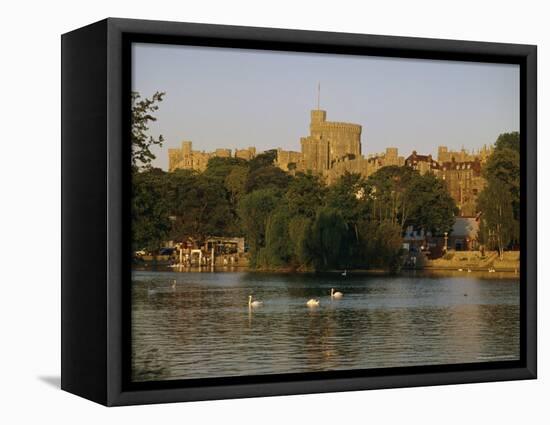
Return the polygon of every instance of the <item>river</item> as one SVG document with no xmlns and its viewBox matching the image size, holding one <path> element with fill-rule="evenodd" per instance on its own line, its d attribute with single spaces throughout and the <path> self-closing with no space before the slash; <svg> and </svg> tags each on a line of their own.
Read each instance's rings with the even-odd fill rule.
<svg viewBox="0 0 550 425">
<path fill-rule="evenodd" d="M 480 362 L 519 359 L 519 277 L 513 274 L 465 272 L 411 272 L 393 276 L 356 273 L 308 274 L 289 274 L 238 272 L 206 272 L 132 271 L 132 380 L 139 381 L 199 378 L 425 365 Z M 263 307 L 248 308 L 248 295 L 264 302 Z M 329 290 L 333 287 L 345 295 L 340 299 L 331 299 Z M 313 308 L 305 306 L 309 298 L 319 298 L 320 306 Z"/>
</svg>

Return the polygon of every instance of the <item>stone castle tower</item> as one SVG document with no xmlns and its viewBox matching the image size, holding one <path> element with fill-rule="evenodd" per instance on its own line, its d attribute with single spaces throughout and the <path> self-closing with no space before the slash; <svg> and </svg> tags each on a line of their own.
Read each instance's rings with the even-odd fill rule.
<svg viewBox="0 0 550 425">
<path fill-rule="evenodd" d="M 341 122 L 331 122 L 326 120 L 326 111 L 320 109 L 311 111 L 310 134 L 309 136 L 301 138 L 301 144 L 302 162 L 299 167 L 303 169 L 323 173 L 332 168 L 335 163 L 342 161 L 361 157 L 361 136 L 362 128 L 360 125 Z"/>
</svg>

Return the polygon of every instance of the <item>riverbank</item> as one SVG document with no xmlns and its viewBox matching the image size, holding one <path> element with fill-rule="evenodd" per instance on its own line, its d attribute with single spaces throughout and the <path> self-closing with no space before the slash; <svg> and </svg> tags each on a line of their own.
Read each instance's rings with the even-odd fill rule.
<svg viewBox="0 0 550 425">
<path fill-rule="evenodd" d="M 512 251 L 504 252 L 502 258 L 499 257 L 498 252 L 494 251 L 486 252 L 482 255 L 481 251 L 456 251 L 447 253 L 446 255 L 438 259 L 425 261 L 424 265 L 424 269 L 444 270 L 485 271 L 492 270 L 496 272 L 510 272 L 519 273 L 520 267 L 520 251 Z"/>
</svg>

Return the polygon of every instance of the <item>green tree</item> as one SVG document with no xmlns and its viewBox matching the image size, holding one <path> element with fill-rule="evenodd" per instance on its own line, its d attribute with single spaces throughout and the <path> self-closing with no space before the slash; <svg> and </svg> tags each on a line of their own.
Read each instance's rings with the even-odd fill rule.
<svg viewBox="0 0 550 425">
<path fill-rule="evenodd" d="M 253 159 L 249 161 L 250 168 L 251 172 L 257 170 L 255 169 L 267 167 L 274 165 L 277 157 L 277 150 L 273 149 L 272 150 L 268 150 L 256 155 Z"/>
<path fill-rule="evenodd" d="M 483 171 L 485 178 L 488 180 L 496 179 L 506 186 L 510 192 L 512 199 L 512 203 L 515 219 L 519 221 L 520 215 L 520 163 L 519 140 L 519 133 L 505 133 L 500 135 L 497 139 L 494 150 L 488 159 Z"/>
<path fill-rule="evenodd" d="M 132 194 L 131 222 L 132 242 L 133 250 L 136 250 L 145 248 L 149 250 L 154 251 L 160 248 L 170 229 L 169 211 L 164 189 L 165 181 L 164 183 L 165 175 L 160 169 L 151 169 L 146 171 L 133 173 Z"/>
<path fill-rule="evenodd" d="M 313 257 L 313 264 L 316 270 L 320 270 L 343 267 L 347 265 L 349 261 L 348 238 L 348 228 L 347 224 L 339 211 L 331 208 L 324 207 L 318 210 L 316 218 L 311 229 L 311 246 Z"/>
<path fill-rule="evenodd" d="M 422 229 L 430 232 L 435 236 L 441 236 L 446 232 L 450 232 L 455 221 L 455 217 L 458 212 L 455 201 L 449 194 L 443 181 L 437 178 L 432 174 L 427 174 L 423 175 L 416 175 L 411 179 L 407 188 L 405 198 L 408 205 L 408 211 L 405 225 L 411 225 L 418 230 Z"/>
<path fill-rule="evenodd" d="M 156 139 L 148 134 L 150 124 L 158 119 L 153 115 L 159 108 L 158 103 L 162 102 L 165 92 L 157 92 L 150 98 L 142 98 L 138 92 L 131 92 L 131 148 L 132 152 L 131 156 L 132 166 L 133 170 L 150 167 L 151 162 L 156 158 L 151 149 L 154 146 L 161 146 L 164 140 L 161 134 Z"/>
<path fill-rule="evenodd" d="M 246 191 L 249 193 L 259 189 L 275 188 L 285 191 L 291 180 L 291 176 L 276 166 L 267 166 L 264 167 L 253 169 L 249 172 L 246 185 Z"/>
<path fill-rule="evenodd" d="M 246 160 L 240 158 L 228 157 L 214 157 L 209 159 L 206 170 L 204 172 L 205 175 L 224 181 L 231 172 L 236 168 L 249 168 Z"/>
<path fill-rule="evenodd" d="M 241 220 L 241 224 L 249 247 L 250 262 L 252 267 L 257 266 L 257 257 L 261 248 L 265 246 L 265 237 L 267 222 L 270 215 L 281 203 L 281 194 L 279 190 L 272 188 L 257 190 L 246 195 L 240 200 L 238 207 L 238 214 Z"/>
<path fill-rule="evenodd" d="M 331 208 L 338 209 L 348 224 L 353 227 L 360 218 L 364 217 L 367 212 L 368 195 L 370 192 L 370 187 L 365 180 L 360 174 L 346 172 L 332 185 L 328 189 L 326 199 L 327 206 Z"/>
<path fill-rule="evenodd" d="M 248 177 L 248 167 L 244 166 L 234 166 L 226 177 L 224 183 L 225 187 L 228 192 L 230 201 L 232 205 L 236 208 L 240 199 L 246 194 L 246 185 Z"/>
<path fill-rule="evenodd" d="M 408 218 L 410 213 L 411 205 L 415 195 L 409 190 L 412 180 L 420 175 L 409 167 L 388 166 L 382 168 L 369 177 L 368 182 L 370 189 L 369 199 L 372 200 L 372 218 L 380 222 L 387 221 L 399 224 L 403 229 L 407 226 Z"/>
<path fill-rule="evenodd" d="M 293 215 L 289 222 L 288 229 L 288 233 L 292 246 L 292 250 L 293 254 L 292 263 L 296 268 L 308 269 L 311 266 L 313 259 L 311 244 L 312 226 L 312 219 L 298 215 Z"/>
<path fill-rule="evenodd" d="M 510 149 L 515 151 L 519 153 L 520 151 L 520 138 L 519 132 L 511 132 L 509 133 L 503 133 L 499 135 L 495 143 L 495 148 L 498 150 L 506 149 Z"/>
<path fill-rule="evenodd" d="M 416 171 L 406 167 L 388 166 L 381 169 L 368 178 L 368 182 L 371 186 L 369 198 L 372 202 L 372 217 L 381 223 L 388 221 L 399 225 L 403 231 L 409 226 L 431 232 L 435 235 L 440 235 L 451 230 L 454 222 L 454 218 L 458 211 L 455 202 L 449 194 L 444 182 L 437 178 L 431 173 L 421 175 Z"/>
<path fill-rule="evenodd" d="M 232 235 L 235 230 L 234 225 L 228 218 L 232 213 L 223 182 L 216 178 L 186 170 L 177 170 L 169 174 L 168 195 L 170 210 L 173 217 L 172 237 L 177 240 L 190 236 L 200 241 L 204 240 L 208 236 L 219 236 Z"/>
<path fill-rule="evenodd" d="M 297 173 L 295 177 L 291 179 L 290 183 L 286 192 L 285 197 L 291 216 L 299 215 L 309 218 L 314 218 L 319 207 L 323 205 L 326 190 L 319 177 L 311 174 Z"/>
<path fill-rule="evenodd" d="M 480 242 L 492 249 L 497 249 L 501 258 L 504 250 L 510 243 L 518 238 L 519 228 L 518 222 L 514 219 L 512 201 L 512 197 L 508 188 L 497 179 L 489 179 L 487 186 L 481 193 L 478 198 L 478 206 L 481 213 L 480 238 Z"/>
<path fill-rule="evenodd" d="M 492 249 L 497 249 L 501 256 L 504 249 L 512 242 L 519 242 L 520 198 L 520 138 L 518 132 L 500 134 L 495 143 L 495 148 L 484 167 L 483 173 L 488 182 L 487 185 L 478 197 L 478 210 L 482 213 L 479 233 L 481 242 Z"/>
<path fill-rule="evenodd" d="M 287 207 L 285 206 L 274 211 L 267 219 L 265 235 L 265 246 L 262 250 L 261 259 L 261 266 L 269 268 L 277 268 L 289 266 L 293 257 L 294 253 L 292 241 L 289 235 L 289 225 L 291 217 Z"/>
<path fill-rule="evenodd" d="M 387 220 L 380 223 L 371 223 L 365 227 L 362 227 L 362 233 L 361 237 L 365 244 L 365 258 L 372 267 L 379 267 L 384 269 L 388 269 L 393 272 L 398 271 L 401 266 L 402 238 L 401 227 L 397 223 Z"/>
</svg>

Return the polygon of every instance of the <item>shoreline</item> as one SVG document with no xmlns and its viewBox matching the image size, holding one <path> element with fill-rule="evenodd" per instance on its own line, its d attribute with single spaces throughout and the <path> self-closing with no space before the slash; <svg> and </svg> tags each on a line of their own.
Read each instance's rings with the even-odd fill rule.
<svg viewBox="0 0 550 425">
<path fill-rule="evenodd" d="M 289 275 L 294 274 L 298 275 L 313 274 L 341 274 L 345 271 L 336 269 L 319 271 L 311 270 L 279 269 L 250 269 L 245 266 L 235 266 L 231 267 L 227 266 L 216 267 L 213 269 L 210 267 L 187 267 L 183 268 L 169 267 L 162 265 L 150 265 L 152 266 L 131 267 L 132 272 L 137 271 L 162 272 L 187 273 L 240 273 L 273 274 L 285 274 Z M 348 269 L 346 274 L 363 275 L 374 275 L 379 276 L 383 275 L 392 276 L 396 276 L 418 272 L 451 272 L 468 274 L 468 268 L 460 269 L 455 267 L 443 266 L 426 266 L 422 268 L 404 268 L 397 272 L 393 272 L 381 269 Z M 495 272 L 489 272 L 487 268 L 475 267 L 469 267 L 471 273 L 499 274 L 503 273 L 520 276 L 520 269 L 510 268 L 495 269 Z"/>
</svg>

